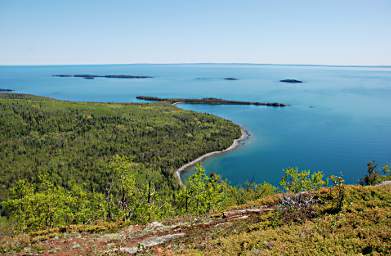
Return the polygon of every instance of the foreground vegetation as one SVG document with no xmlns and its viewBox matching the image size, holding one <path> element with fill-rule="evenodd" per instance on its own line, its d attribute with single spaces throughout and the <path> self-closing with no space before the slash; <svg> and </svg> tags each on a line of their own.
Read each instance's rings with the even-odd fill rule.
<svg viewBox="0 0 391 256">
<path fill-rule="evenodd" d="M 309 255 L 390 255 L 391 251 L 391 185 L 376 187 L 345 186 L 344 207 L 338 212 L 329 211 L 333 207 L 330 202 L 328 189 L 323 189 L 319 191 L 320 202 L 314 206 L 316 215 L 298 220 L 292 220 L 283 219 L 279 213 L 281 198 L 273 196 L 253 202 L 253 206 L 275 205 L 276 210 L 263 215 L 253 216 L 249 218 L 224 225 L 213 227 L 206 232 L 196 232 L 189 238 L 164 247 L 165 251 L 180 255 Z M 177 248 L 173 250 L 169 248 Z"/>
<path fill-rule="evenodd" d="M 259 195 L 257 200 L 252 199 L 243 204 L 235 205 L 206 214 L 184 215 L 165 219 L 162 223 L 153 222 L 143 226 L 126 223 L 103 222 L 92 225 L 73 225 L 0 238 L 0 251 L 6 254 L 47 253 L 55 255 L 127 255 L 132 252 L 142 255 L 345 255 L 389 255 L 391 251 L 391 185 L 359 186 L 344 185 L 341 177 L 330 177 L 329 181 L 334 184 L 329 187 L 324 187 L 328 180 L 319 172 L 313 173 L 290 168 L 286 170 L 281 182 L 282 187 L 286 193 L 276 193 L 264 196 Z M 194 196 L 206 195 L 199 190 Z M 210 201 L 206 199 L 199 198 L 200 203 Z M 197 180 L 200 172 L 192 178 Z"/>
</svg>

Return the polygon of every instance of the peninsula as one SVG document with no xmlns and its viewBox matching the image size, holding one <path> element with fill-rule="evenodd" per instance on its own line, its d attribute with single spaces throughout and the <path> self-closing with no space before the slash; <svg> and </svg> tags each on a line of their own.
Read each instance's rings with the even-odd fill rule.
<svg viewBox="0 0 391 256">
<path fill-rule="evenodd" d="M 220 105 L 251 105 L 260 106 L 281 107 L 285 107 L 289 105 L 282 103 L 257 102 L 251 101 L 244 101 L 228 100 L 216 98 L 203 98 L 199 99 L 183 98 L 163 98 L 148 96 L 137 96 L 136 98 L 140 100 L 153 101 L 167 102 L 172 104 L 180 102 L 182 103 L 193 104 L 199 104 Z"/>
<path fill-rule="evenodd" d="M 87 79 L 104 78 L 110 78 L 129 79 L 142 79 L 153 78 L 152 76 L 136 75 L 101 75 L 83 74 L 76 74 L 72 75 L 64 74 L 57 74 L 52 76 L 57 77 L 75 77 Z"/>
<path fill-rule="evenodd" d="M 293 79 L 282 79 L 284 80 L 280 80 L 280 82 L 287 83 L 302 83 L 304 82 L 299 80 Z"/>
<path fill-rule="evenodd" d="M 11 92 L 14 90 L 10 89 L 6 89 L 0 88 L 0 92 Z"/>
</svg>

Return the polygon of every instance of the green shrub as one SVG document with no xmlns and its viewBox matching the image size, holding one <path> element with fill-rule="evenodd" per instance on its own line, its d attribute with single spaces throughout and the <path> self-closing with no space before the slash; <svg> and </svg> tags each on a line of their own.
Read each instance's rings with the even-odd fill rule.
<svg viewBox="0 0 391 256">
<path fill-rule="evenodd" d="M 391 180 L 391 175 L 390 166 L 387 164 L 384 165 L 382 169 L 384 175 L 381 174 L 377 169 L 377 165 L 375 161 L 370 161 L 367 165 L 367 175 L 366 175 L 360 180 L 360 184 L 363 185 L 373 185 L 378 184 L 386 180 Z"/>
<path fill-rule="evenodd" d="M 330 176 L 330 179 L 332 183 L 333 187 L 334 188 L 330 188 L 330 193 L 331 197 L 334 201 L 334 206 L 331 211 L 333 213 L 337 213 L 341 211 L 342 211 L 344 203 L 345 197 L 345 191 L 344 180 L 342 177 L 336 176 Z M 334 197 L 332 194 L 333 192 L 337 194 Z"/>
<path fill-rule="evenodd" d="M 19 180 L 12 189 L 10 199 L 3 201 L 1 204 L 9 218 L 11 222 L 15 223 L 18 230 L 25 231 L 41 229 L 67 225 L 77 223 L 90 223 L 99 219 L 104 219 L 106 215 L 106 206 L 103 195 L 98 193 L 88 193 L 81 189 L 80 185 L 74 184 L 70 190 L 55 186 L 47 182 L 44 190 L 39 190 L 38 187 L 31 184 L 24 180 Z"/>
<path fill-rule="evenodd" d="M 289 168 L 284 170 L 284 175 L 279 183 L 286 192 L 295 193 L 306 191 L 316 190 L 326 185 L 326 182 L 323 177 L 323 172 L 319 171 L 313 173 L 309 170 L 300 171 L 296 168 Z"/>
<path fill-rule="evenodd" d="M 196 167 L 196 172 L 192 176 L 188 178 L 186 185 L 178 191 L 177 196 L 178 203 L 181 212 L 199 214 L 203 214 L 208 212 L 213 209 L 219 209 L 222 205 L 224 201 L 224 186 L 219 177 L 216 175 L 207 176 L 204 168 L 198 164 Z"/>
</svg>

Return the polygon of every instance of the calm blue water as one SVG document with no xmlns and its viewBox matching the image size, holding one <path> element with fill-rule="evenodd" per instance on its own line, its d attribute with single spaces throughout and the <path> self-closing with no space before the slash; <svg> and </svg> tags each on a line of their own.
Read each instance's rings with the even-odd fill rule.
<svg viewBox="0 0 391 256">
<path fill-rule="evenodd" d="M 391 163 L 391 67 L 339 67 L 315 66 L 252 65 L 116 65 L 74 66 L 0 67 L 0 88 L 14 89 L 20 92 L 46 96 L 62 99 L 84 101 L 134 101 L 137 95 L 147 95 L 165 97 L 217 97 L 240 100 L 273 101 L 291 104 L 288 108 L 274 108 L 250 106 L 227 106 L 181 105 L 182 108 L 215 114 L 231 120 L 250 130 L 251 138 L 237 150 L 205 161 L 204 164 L 208 171 L 215 171 L 235 185 L 248 181 L 267 181 L 276 184 L 281 177 L 283 168 L 294 166 L 304 169 L 322 170 L 327 174 L 342 174 L 349 183 L 355 183 L 366 173 L 366 163 L 370 160 L 375 160 L 379 163 Z M 139 80 L 98 78 L 93 80 L 51 77 L 52 74 L 82 74 L 80 73 L 101 74 L 155 75 L 154 79 Z M 282 78 L 295 78 L 306 82 L 299 85 L 279 83 Z M 239 81 L 224 81 L 223 77 L 238 77 Z"/>
</svg>

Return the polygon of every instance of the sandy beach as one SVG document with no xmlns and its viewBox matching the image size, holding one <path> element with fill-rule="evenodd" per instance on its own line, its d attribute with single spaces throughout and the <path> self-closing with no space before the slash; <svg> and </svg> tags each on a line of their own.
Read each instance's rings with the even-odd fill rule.
<svg viewBox="0 0 391 256">
<path fill-rule="evenodd" d="M 176 170 L 175 174 L 181 186 L 183 183 L 181 177 L 181 172 L 185 171 L 185 170 L 199 162 L 213 156 L 231 151 L 235 149 L 239 146 L 241 142 L 245 141 L 249 136 L 250 135 L 248 131 L 242 127 L 241 128 L 241 137 L 237 139 L 235 139 L 231 145 L 227 148 L 223 150 L 210 152 L 205 154 L 182 166 Z"/>
</svg>

